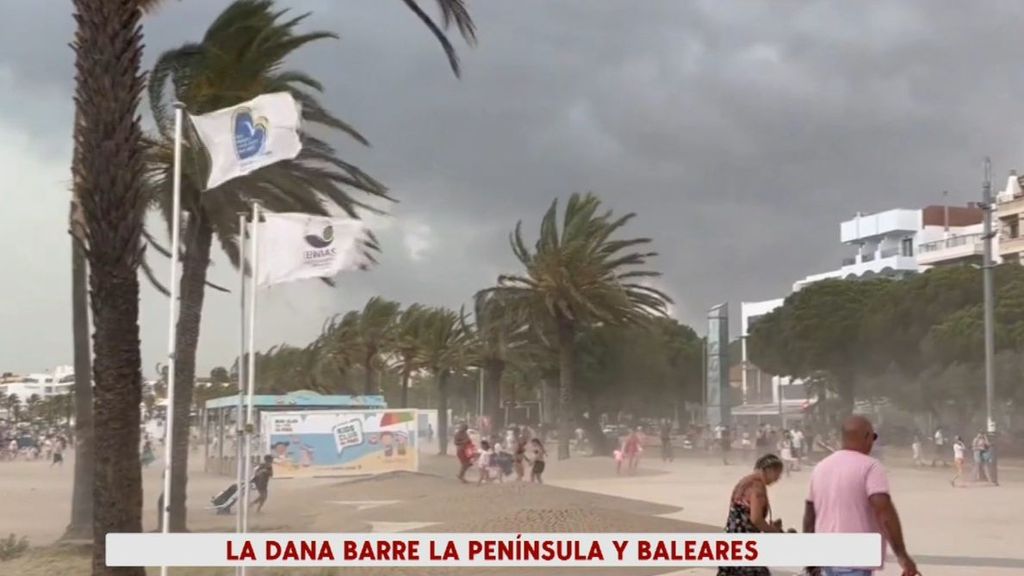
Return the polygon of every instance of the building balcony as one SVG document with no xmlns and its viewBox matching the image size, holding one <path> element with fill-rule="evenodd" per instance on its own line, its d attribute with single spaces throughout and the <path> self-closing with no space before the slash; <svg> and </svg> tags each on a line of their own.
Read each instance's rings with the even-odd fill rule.
<svg viewBox="0 0 1024 576">
<path fill-rule="evenodd" d="M 917 260 L 919 264 L 929 266 L 957 262 L 982 256 L 984 248 L 983 234 L 978 233 L 973 234 L 957 235 L 941 240 L 921 244 L 918 248 Z"/>
<path fill-rule="evenodd" d="M 896 209 L 873 214 L 859 215 L 850 220 L 840 223 L 840 240 L 844 243 L 853 243 L 878 239 L 890 235 L 900 237 L 914 233 L 921 228 L 922 217 L 920 210 Z"/>
<path fill-rule="evenodd" d="M 849 260 L 844 261 L 844 265 L 838 269 L 823 273 L 811 275 L 795 283 L 793 288 L 796 292 L 808 284 L 827 279 L 850 279 L 897 276 L 920 271 L 920 267 L 916 259 L 911 256 L 904 256 L 895 251 L 886 250 L 878 254 L 863 255 L 861 261 L 850 264 L 846 264 Z"/>
<path fill-rule="evenodd" d="M 995 216 L 1000 219 L 1017 217 L 1024 213 L 1024 195 L 1020 196 L 1014 196 L 1011 198 L 1005 198 L 997 203 L 995 207 Z"/>
<path fill-rule="evenodd" d="M 999 237 L 999 251 L 1000 256 L 1005 256 L 1018 254 L 1024 251 L 1024 236 L 1019 236 L 1015 237 Z"/>
</svg>

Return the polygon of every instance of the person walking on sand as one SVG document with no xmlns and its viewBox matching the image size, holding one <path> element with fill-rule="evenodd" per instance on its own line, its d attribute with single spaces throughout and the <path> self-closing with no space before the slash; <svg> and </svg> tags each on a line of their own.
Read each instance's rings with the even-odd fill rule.
<svg viewBox="0 0 1024 576">
<path fill-rule="evenodd" d="M 514 468 L 516 475 L 518 481 L 523 481 L 525 474 L 526 455 L 527 447 L 527 439 L 520 437 L 516 442 L 514 454 Z"/>
<path fill-rule="evenodd" d="M 914 467 L 919 467 L 923 466 L 922 450 L 921 439 L 919 435 L 915 434 L 911 447 L 912 447 L 912 461 Z"/>
<path fill-rule="evenodd" d="M 543 480 L 542 476 L 546 467 L 545 463 L 546 451 L 541 441 L 537 438 L 532 438 L 531 443 L 533 450 L 533 454 L 531 470 L 531 482 L 535 482 L 539 484 L 543 484 Z"/>
<path fill-rule="evenodd" d="M 963 476 L 964 466 L 964 461 L 966 446 L 960 435 L 955 436 L 952 446 L 954 457 L 954 465 L 955 473 L 950 482 L 953 487 L 957 487 L 957 481 Z"/>
<path fill-rule="evenodd" d="M 660 434 L 663 462 L 671 462 L 674 460 L 671 435 L 671 421 L 666 420 L 661 424 Z"/>
<path fill-rule="evenodd" d="M 155 461 L 155 455 L 153 447 L 151 441 L 146 438 L 143 448 L 141 456 L 141 462 L 144 468 L 146 468 Z"/>
<path fill-rule="evenodd" d="M 870 421 L 861 416 L 850 416 L 842 424 L 841 448 L 817 464 L 812 472 L 803 521 L 803 530 L 807 533 L 877 533 L 883 535 L 883 544 L 887 540 L 897 559 L 903 576 L 920 576 L 916 564 L 906 550 L 900 519 L 893 502 L 885 469 L 879 461 L 869 456 L 877 436 Z M 817 576 L 870 576 L 875 568 L 841 567 L 808 568 L 807 573 Z"/>
<path fill-rule="evenodd" d="M 782 463 L 783 462 L 786 476 L 789 477 L 792 471 L 796 469 L 796 458 L 794 453 L 794 449 L 790 435 L 784 431 L 778 447 Z"/>
<path fill-rule="evenodd" d="M 641 448 L 641 441 L 637 431 L 633 431 L 625 438 L 622 449 L 622 457 L 626 464 L 627 474 L 634 474 L 638 466 Z"/>
<path fill-rule="evenodd" d="M 937 462 L 941 462 L 944 468 L 948 466 L 948 462 L 946 459 L 945 446 L 946 440 L 945 435 L 941 427 L 937 427 L 933 436 L 934 448 L 934 455 L 931 466 L 935 467 Z"/>
<path fill-rule="evenodd" d="M 460 467 L 457 477 L 461 482 L 466 483 L 465 475 L 473 463 L 473 445 L 468 432 L 468 425 L 463 422 L 458 428 L 454 436 L 453 441 L 456 449 Z"/>
<path fill-rule="evenodd" d="M 984 464 L 985 451 L 987 448 L 987 440 L 982 432 L 979 432 L 974 438 L 972 442 L 973 464 L 974 466 L 972 476 L 974 482 L 988 481 L 987 471 Z"/>
<path fill-rule="evenodd" d="M 732 446 L 732 438 L 730 428 L 724 425 L 720 427 L 720 433 L 719 440 L 723 466 L 724 465 L 729 465 L 728 456 Z"/>
<path fill-rule="evenodd" d="M 476 460 L 476 464 L 479 469 L 480 476 L 477 484 L 482 485 L 485 481 L 490 482 L 493 478 L 493 466 L 495 453 L 490 444 L 487 440 L 481 440 L 481 450 Z M 500 471 L 496 477 L 501 478 Z"/>
<path fill-rule="evenodd" d="M 802 459 L 806 456 L 805 451 L 805 436 L 801 428 L 798 427 L 792 430 L 790 435 L 792 444 L 793 456 L 796 462 L 796 469 L 799 470 L 801 465 Z"/>
<path fill-rule="evenodd" d="M 251 504 L 256 506 L 256 512 L 260 513 L 268 498 L 269 482 L 273 475 L 273 455 L 265 455 L 263 461 L 257 468 L 251 481 L 253 486 L 257 492 L 257 497 Z"/>
<path fill-rule="evenodd" d="M 50 467 L 52 468 L 55 465 L 62 468 L 64 459 L 63 456 L 63 448 L 61 444 L 55 443 L 52 448 L 52 459 Z"/>
<path fill-rule="evenodd" d="M 729 511 L 725 528 L 725 533 L 772 533 L 782 532 L 781 520 L 771 520 L 771 509 L 766 488 L 778 481 L 783 474 L 784 462 L 772 453 L 759 457 L 755 464 L 753 473 L 745 476 L 736 484 L 730 497 Z M 742 567 L 719 567 L 717 576 L 770 576 L 771 572 L 767 568 L 746 566 Z"/>
</svg>

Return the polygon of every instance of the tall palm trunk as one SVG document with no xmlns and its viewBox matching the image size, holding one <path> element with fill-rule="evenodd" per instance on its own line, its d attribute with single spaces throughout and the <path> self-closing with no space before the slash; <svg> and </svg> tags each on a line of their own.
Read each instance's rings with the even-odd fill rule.
<svg viewBox="0 0 1024 576">
<path fill-rule="evenodd" d="M 403 367 L 402 374 L 400 405 L 403 409 L 408 407 L 408 398 L 411 375 L 411 370 Z"/>
<path fill-rule="evenodd" d="M 71 519 L 63 538 L 72 539 L 90 538 L 92 532 L 92 496 L 94 471 L 92 370 L 89 341 L 88 292 L 87 265 L 83 244 L 80 213 L 73 199 L 71 216 L 72 270 L 72 324 L 75 379 L 74 383 L 75 447 L 75 456 Z M 69 401 L 69 419 L 71 406 Z"/>
<path fill-rule="evenodd" d="M 186 530 L 187 518 L 186 498 L 187 492 L 189 445 L 191 426 L 190 420 L 195 379 L 196 357 L 207 274 L 213 237 L 213 231 L 204 213 L 191 213 L 186 231 L 187 247 L 183 260 L 180 284 L 180 307 L 177 328 L 175 378 L 175 402 L 173 420 L 170 514 L 169 530 L 178 532 Z"/>
<path fill-rule="evenodd" d="M 142 135 L 137 109 L 143 84 L 141 72 L 142 41 L 138 0 L 74 0 L 76 31 L 74 42 L 76 57 L 76 112 L 88 122 L 75 132 L 78 155 L 72 180 L 80 185 L 79 199 L 86 226 L 87 251 L 94 331 L 94 410 L 95 458 L 92 575 L 145 576 L 144 567 L 106 567 L 106 535 L 111 532 L 141 532 L 142 499 L 141 468 L 139 456 L 141 387 L 142 381 L 139 327 L 139 289 L 138 268 L 142 251 L 141 238 L 146 200 L 142 185 Z"/>
<path fill-rule="evenodd" d="M 364 385 L 364 395 L 371 395 L 375 393 L 375 382 L 374 384 L 375 371 L 373 366 L 376 355 L 376 348 L 368 347 L 364 360 L 364 374 L 365 378 Z"/>
<path fill-rule="evenodd" d="M 438 433 L 439 455 L 447 455 L 448 441 L 448 388 L 449 370 L 437 371 L 438 401 Z"/>
<path fill-rule="evenodd" d="M 591 409 L 588 415 L 579 414 L 581 428 L 583 428 L 589 442 L 592 456 L 603 456 L 611 454 L 612 450 L 610 445 L 600 426 L 600 420 L 597 414 Z"/>
<path fill-rule="evenodd" d="M 501 382 L 506 363 L 499 359 L 490 359 L 484 363 L 484 411 L 491 425 L 492 434 L 498 433 L 504 426 L 501 407 Z"/>
<path fill-rule="evenodd" d="M 573 324 L 568 320 L 563 318 L 558 321 L 559 359 L 560 376 L 559 399 L 558 446 L 558 459 L 561 460 L 570 458 L 570 438 L 572 434 L 573 408 L 573 393 L 575 369 L 575 332 Z"/>
<path fill-rule="evenodd" d="M 549 373 L 545 370 L 545 374 L 541 378 L 542 426 L 543 430 L 548 431 L 554 429 L 558 418 L 559 407 L 558 396 L 558 374 L 556 370 Z"/>
</svg>

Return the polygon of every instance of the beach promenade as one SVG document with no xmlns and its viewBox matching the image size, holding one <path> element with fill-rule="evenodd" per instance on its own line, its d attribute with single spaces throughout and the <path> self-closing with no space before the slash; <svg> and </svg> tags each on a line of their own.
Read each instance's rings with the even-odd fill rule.
<svg viewBox="0 0 1024 576">
<path fill-rule="evenodd" d="M 581 457 L 549 463 L 546 486 L 523 484 L 462 485 L 454 479 L 455 459 L 424 456 L 421 474 L 400 474 L 357 480 L 322 479 L 273 481 L 270 500 L 262 514 L 252 516 L 252 531 L 357 532 L 702 532 L 720 529 L 733 483 L 749 469 L 746 462 L 725 466 L 713 458 L 690 453 L 669 464 L 647 457 L 636 476 L 616 476 L 612 459 Z M 910 550 L 927 576 L 1007 576 L 1024 573 L 1024 554 L 1018 550 L 1013 526 L 1020 525 L 1015 503 L 1024 495 L 1024 469 L 1006 465 L 1002 487 L 951 488 L 947 469 L 912 469 L 898 461 L 889 463 L 895 499 L 902 516 Z M 59 566 L 70 575 L 87 573 L 80 551 L 51 546 L 60 536 L 69 515 L 72 462 L 59 469 L 42 462 L 17 462 L 0 464 L 0 493 L 5 494 L 0 532 L 27 536 L 36 549 L 15 562 L 0 563 L 0 574 L 44 575 Z M 219 516 L 205 508 L 208 499 L 232 480 L 203 473 L 197 461 L 189 482 L 190 528 L 194 531 L 233 531 L 234 516 Z M 774 513 L 788 526 L 799 527 L 809 472 L 808 468 L 782 479 L 770 492 Z M 632 569 L 582 570 L 460 569 L 457 574 L 579 574 L 597 572 L 610 576 L 657 575 L 657 571 Z M 145 470 L 145 529 L 155 530 L 160 469 L 155 467 Z M 336 574 L 441 574 L 434 571 L 344 569 Z M 232 573 L 224 570 L 175 570 L 183 575 L 215 575 Z M 335 575 L 330 570 L 285 572 L 285 574 Z M 707 575 L 715 570 L 691 569 L 672 574 Z M 891 561 L 883 575 L 898 574 Z M 253 574 L 278 574 L 280 570 L 262 570 Z"/>
</svg>

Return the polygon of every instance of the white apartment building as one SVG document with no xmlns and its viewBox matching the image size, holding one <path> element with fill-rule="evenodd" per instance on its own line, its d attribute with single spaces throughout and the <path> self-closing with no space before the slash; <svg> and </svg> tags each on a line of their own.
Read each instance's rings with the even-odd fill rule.
<svg viewBox="0 0 1024 576">
<path fill-rule="evenodd" d="M 976 206 L 929 206 L 922 209 L 895 209 L 873 214 L 859 214 L 840 224 L 840 242 L 854 248 L 854 254 L 844 260 L 838 269 L 808 276 L 792 285 L 794 292 L 814 282 L 831 278 L 849 279 L 883 277 L 898 277 L 919 272 L 934 266 L 970 262 L 973 258 L 981 262 L 983 210 Z M 749 361 L 746 337 L 757 319 L 782 305 L 783 298 L 755 302 L 740 302 L 741 321 L 742 387 L 744 405 L 733 408 L 734 416 L 778 417 L 784 420 L 797 417 L 809 406 L 806 388 L 802 381 L 768 374 Z M 1024 214 L 1024 194 L 1017 179 L 1012 177 L 1017 184 L 1015 199 L 1020 199 L 1020 214 Z M 1024 253 L 1024 236 L 1019 249 Z"/>
<path fill-rule="evenodd" d="M 59 366 L 49 373 L 36 373 L 25 375 L 11 375 L 0 378 L 0 395 L 17 395 L 24 404 L 30 396 L 36 395 L 41 398 L 70 394 L 74 385 L 74 374 L 72 366 Z"/>
<path fill-rule="evenodd" d="M 996 237 L 999 243 L 998 254 L 1005 261 L 1009 262 L 1024 263 L 1024 236 L 1021 229 L 1021 221 L 1024 214 L 1024 191 L 1022 187 L 1021 178 L 1012 170 L 1007 179 L 1007 183 L 1004 189 L 997 194 L 994 215 L 998 223 L 998 233 Z"/>
<path fill-rule="evenodd" d="M 813 282 L 833 278 L 848 279 L 882 277 L 900 277 L 922 271 L 931 266 L 961 262 L 981 255 L 981 225 L 984 213 L 980 207 L 970 205 L 965 207 L 955 206 L 929 206 L 922 209 L 894 209 L 872 214 L 857 214 L 851 219 L 840 224 L 840 242 L 855 249 L 854 254 L 844 259 L 840 268 L 808 276 L 792 285 L 794 292 Z"/>
</svg>

